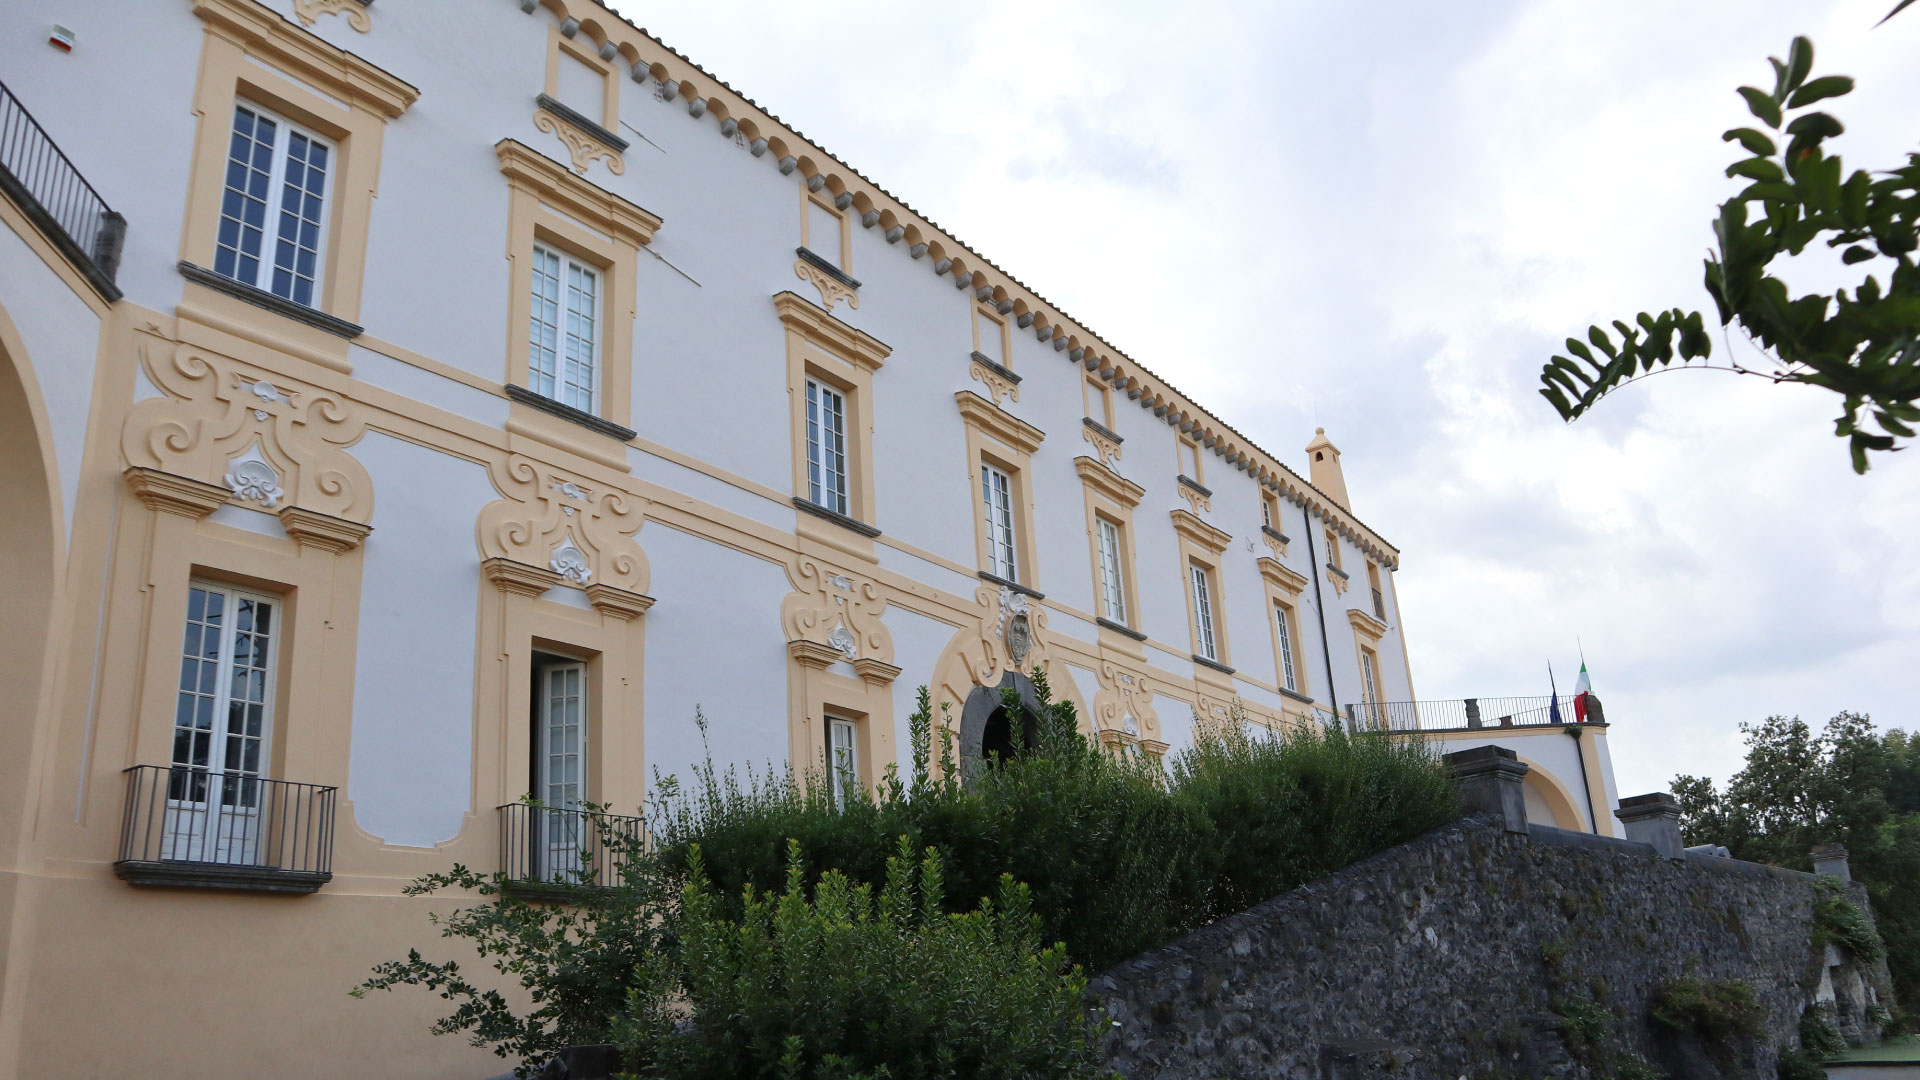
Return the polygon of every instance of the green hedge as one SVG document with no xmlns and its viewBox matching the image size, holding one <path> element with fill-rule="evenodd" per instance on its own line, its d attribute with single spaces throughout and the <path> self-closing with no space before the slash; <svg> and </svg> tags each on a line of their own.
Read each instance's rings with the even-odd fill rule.
<svg viewBox="0 0 1920 1080">
<path fill-rule="evenodd" d="M 966 779 L 950 743 L 932 746 L 937 730 L 924 688 L 911 721 L 913 764 L 909 778 L 889 776 L 872 796 L 846 791 L 836 806 L 827 785 L 780 772 L 745 777 L 704 766 L 687 785 L 658 783 L 651 815 L 661 855 L 668 865 L 684 866 L 691 847 L 699 845 L 709 878 L 737 915 L 744 887 L 778 892 L 786 878 L 788 840 L 796 841 L 807 871 L 839 870 L 854 881 L 878 886 L 897 843 L 939 848 L 947 866 L 947 895 L 962 909 L 993 895 L 1004 873 L 1027 885 L 1048 941 L 1062 941 L 1076 962 L 1098 970 L 1437 827 L 1458 814 L 1454 792 L 1433 752 L 1414 738 L 1349 735 L 1337 727 L 1300 729 L 1281 739 L 1246 737 L 1238 714 L 1166 765 L 1104 751 L 1079 735 L 1072 704 L 1051 701 L 1044 677 L 1034 674 L 1040 705 L 1035 744 L 1009 760 L 974 768 Z M 1009 713 L 1021 707 L 1009 690 Z"/>
</svg>

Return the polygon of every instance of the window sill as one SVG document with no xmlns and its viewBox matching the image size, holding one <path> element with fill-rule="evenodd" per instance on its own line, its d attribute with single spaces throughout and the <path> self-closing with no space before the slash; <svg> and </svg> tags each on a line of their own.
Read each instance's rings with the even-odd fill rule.
<svg viewBox="0 0 1920 1080">
<path fill-rule="evenodd" d="M 1034 599 L 1044 599 L 1044 594 L 1039 591 L 981 569 L 977 574 L 980 579 L 1009 589 Z"/>
<path fill-rule="evenodd" d="M 178 263 L 178 271 L 188 280 L 226 294 L 243 301 L 349 340 L 359 336 L 364 332 L 361 326 L 287 299 L 268 291 L 224 276 L 186 261 Z"/>
<path fill-rule="evenodd" d="M 136 886 L 175 887 L 282 893 L 311 894 L 332 879 L 332 873 L 323 871 L 292 871 L 260 866 L 166 860 L 122 860 L 113 864 L 116 876 Z"/>
<path fill-rule="evenodd" d="M 1011 384 L 1018 385 L 1021 381 L 1021 377 L 1009 369 L 982 353 L 975 351 L 970 354 L 970 358 Z"/>
<path fill-rule="evenodd" d="M 793 505 L 802 511 L 832 522 L 867 537 L 879 537 L 882 531 L 875 527 L 796 495 L 792 500 Z"/>
<path fill-rule="evenodd" d="M 1090 417 L 1083 417 L 1083 425 L 1092 430 L 1097 434 L 1117 444 L 1124 443 L 1124 438 L 1109 428 Z"/>
<path fill-rule="evenodd" d="M 1277 688 L 1280 694 L 1286 697 L 1304 704 L 1312 705 L 1316 703 L 1311 696 L 1282 686 Z"/>
<path fill-rule="evenodd" d="M 1332 573 L 1337 575 L 1344 580 L 1350 580 L 1350 576 L 1347 572 L 1331 563 L 1325 564 L 1325 569 Z"/>
<path fill-rule="evenodd" d="M 1290 544 L 1290 538 L 1268 525 L 1264 525 L 1260 528 L 1263 534 L 1273 539 L 1283 546 Z"/>
<path fill-rule="evenodd" d="M 1225 674 L 1231 675 L 1235 673 L 1236 669 L 1217 661 L 1211 660 L 1198 654 L 1191 654 L 1192 661 Z"/>
<path fill-rule="evenodd" d="M 507 384 L 505 388 L 506 396 L 511 400 L 575 423 L 623 443 L 635 438 L 637 433 L 633 430 L 514 384 Z"/>
<path fill-rule="evenodd" d="M 795 249 L 797 256 L 810 265 L 820 270 L 850 289 L 856 290 L 861 287 L 861 282 L 853 278 L 837 266 L 803 246 Z"/>
<path fill-rule="evenodd" d="M 1147 640 L 1147 635 L 1124 624 L 1104 617 L 1096 617 L 1095 621 L 1100 626 L 1114 631 L 1132 639 L 1143 642 Z"/>
<path fill-rule="evenodd" d="M 1210 498 L 1212 494 L 1211 490 L 1193 479 L 1183 474 L 1178 474 L 1177 479 L 1178 483 L 1199 493 L 1204 497 Z"/>
<path fill-rule="evenodd" d="M 542 93 L 535 98 L 539 107 L 556 116 L 619 153 L 623 153 L 630 146 L 629 142 L 556 99 Z"/>
</svg>

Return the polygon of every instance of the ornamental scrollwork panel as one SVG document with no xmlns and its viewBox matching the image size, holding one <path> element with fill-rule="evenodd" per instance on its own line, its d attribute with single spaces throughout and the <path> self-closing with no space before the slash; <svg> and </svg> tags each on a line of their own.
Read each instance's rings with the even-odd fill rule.
<svg viewBox="0 0 1920 1080">
<path fill-rule="evenodd" d="M 782 599 L 781 620 L 788 641 L 807 640 L 826 644 L 838 650 L 847 660 L 870 659 L 892 664 L 894 643 L 882 617 L 888 604 L 883 590 L 874 580 L 823 563 L 809 555 L 799 554 L 785 566 L 793 590 Z"/>
<path fill-rule="evenodd" d="M 370 16 L 363 0 L 294 0 L 294 13 L 303 26 L 313 27 L 320 15 L 337 14 L 345 16 L 349 25 L 357 32 L 366 33 L 371 30 Z"/>
<path fill-rule="evenodd" d="M 502 498 L 483 506 L 475 526 L 480 559 L 500 558 L 548 569 L 575 587 L 602 584 L 644 595 L 651 579 L 649 564 L 635 537 L 644 522 L 644 499 L 584 478 L 515 453 L 489 467 L 489 477 Z"/>
<path fill-rule="evenodd" d="M 538 131 L 555 135 L 567 149 L 573 170 L 579 175 L 585 176 L 596 159 L 605 158 L 610 171 L 616 175 L 623 175 L 625 170 L 624 159 L 618 150 L 589 135 L 544 109 L 540 109 L 533 114 L 533 122 Z"/>
<path fill-rule="evenodd" d="M 372 481 L 365 468 L 346 451 L 366 433 L 362 411 L 343 396 L 193 345 L 142 347 L 141 368 L 163 395 L 142 400 L 132 407 L 122 433 L 122 453 L 129 465 L 151 468 L 229 488 L 234 499 L 270 511 L 292 506 L 363 524 L 370 520 L 373 508 Z"/>
<path fill-rule="evenodd" d="M 1095 729 L 1106 731 L 1118 731 L 1136 740 L 1162 740 L 1160 722 L 1153 703 L 1156 695 L 1148 679 L 1136 671 L 1121 667 L 1110 661 L 1102 661 L 1097 676 L 1099 688 L 1091 705 Z"/>
</svg>

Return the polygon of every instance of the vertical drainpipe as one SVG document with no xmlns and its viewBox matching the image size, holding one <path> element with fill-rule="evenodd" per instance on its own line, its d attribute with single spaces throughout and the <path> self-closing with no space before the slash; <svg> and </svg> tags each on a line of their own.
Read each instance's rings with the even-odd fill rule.
<svg viewBox="0 0 1920 1080">
<path fill-rule="evenodd" d="M 1331 663 L 1329 634 L 1321 591 L 1319 565 L 1313 542 L 1314 525 L 1310 512 L 1303 503 L 1302 507 L 1305 526 L 1305 537 L 1309 551 L 1310 575 L 1314 585 L 1316 610 L 1321 629 L 1322 647 L 1327 679 L 1328 694 L 1333 713 L 1339 718 L 1339 707 Z"/>
<path fill-rule="evenodd" d="M 1600 834 L 1597 812 L 1594 803 L 1584 755 L 1583 741 L 1581 737 L 1580 727 L 1577 723 L 1564 729 L 1568 735 L 1574 739 L 1577 759 L 1579 763 L 1582 785 L 1589 811 L 1590 830 L 1596 835 Z"/>
</svg>

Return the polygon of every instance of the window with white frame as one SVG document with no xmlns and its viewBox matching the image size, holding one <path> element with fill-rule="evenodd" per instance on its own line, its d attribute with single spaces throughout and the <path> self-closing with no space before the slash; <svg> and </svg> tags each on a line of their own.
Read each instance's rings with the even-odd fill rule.
<svg viewBox="0 0 1920 1080">
<path fill-rule="evenodd" d="M 262 798 L 261 783 L 269 759 L 277 643 L 278 602 L 271 598 L 217 584 L 196 581 L 190 585 L 177 698 L 164 841 L 164 858 L 197 862 L 256 863 Z"/>
<path fill-rule="evenodd" d="M 854 722 L 843 718 L 829 716 L 827 721 L 828 737 L 827 752 L 832 803 L 837 808 L 842 808 L 851 793 L 858 790 L 861 783 L 858 764 L 857 745 L 857 729 Z"/>
<path fill-rule="evenodd" d="M 213 268 L 216 273 L 302 305 L 316 306 L 323 265 L 328 183 L 333 165 L 333 146 L 329 141 L 244 101 L 235 107 Z"/>
<path fill-rule="evenodd" d="M 806 403 L 806 446 L 808 458 L 808 498 L 814 504 L 843 515 L 849 513 L 846 428 L 846 399 L 843 393 L 810 377 L 805 383 Z"/>
<path fill-rule="evenodd" d="M 535 876 L 551 880 L 573 880 L 583 872 L 583 852 L 590 840 L 588 822 L 578 813 L 588 798 L 586 783 L 586 663 L 549 658 L 536 665 L 537 707 L 534 754 L 534 794 L 540 805 L 536 819 L 538 839 L 533 850 L 540 862 Z"/>
<path fill-rule="evenodd" d="M 1096 517 L 1096 528 L 1103 614 L 1108 619 L 1124 624 L 1127 620 L 1124 581 L 1122 575 L 1122 560 L 1120 530 L 1116 523 L 1104 517 Z"/>
<path fill-rule="evenodd" d="M 1189 564 L 1193 600 L 1196 637 L 1199 655 L 1210 661 L 1218 661 L 1211 597 L 1211 578 L 1209 569 L 1195 561 Z"/>
<path fill-rule="evenodd" d="M 1294 660 L 1292 614 L 1285 605 L 1276 604 L 1274 608 L 1279 646 L 1280 671 L 1282 684 L 1286 689 L 1298 692 L 1298 685 Z"/>
<path fill-rule="evenodd" d="M 1379 699 L 1376 677 L 1376 663 L 1374 653 L 1370 650 L 1362 648 L 1360 654 L 1365 700 L 1370 709 L 1378 705 Z"/>
<path fill-rule="evenodd" d="M 528 389 L 584 412 L 595 413 L 598 402 L 598 270 L 562 252 L 535 245 L 532 268 L 532 302 L 530 310 Z"/>
<path fill-rule="evenodd" d="M 983 462 L 981 469 L 982 489 L 986 528 L 988 572 L 1008 581 L 1018 582 L 1011 479 L 1007 472 Z"/>
</svg>

